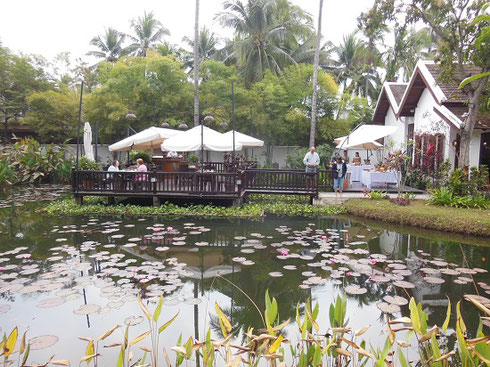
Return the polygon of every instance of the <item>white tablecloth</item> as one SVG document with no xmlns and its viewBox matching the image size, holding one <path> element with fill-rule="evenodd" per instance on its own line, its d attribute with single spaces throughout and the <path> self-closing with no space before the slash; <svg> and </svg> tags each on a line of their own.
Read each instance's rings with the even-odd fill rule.
<svg viewBox="0 0 490 367">
<path fill-rule="evenodd" d="M 367 187 L 368 189 L 372 189 L 373 184 L 387 184 L 389 183 L 394 184 L 398 184 L 397 176 L 397 172 L 378 172 L 362 171 L 361 176 L 361 183 Z"/>
<path fill-rule="evenodd" d="M 351 174 L 350 178 L 350 182 L 357 182 L 361 181 L 361 175 L 363 170 L 368 169 L 366 170 L 370 170 L 374 167 L 370 165 L 359 166 L 351 165 L 347 165 L 347 172 Z"/>
</svg>

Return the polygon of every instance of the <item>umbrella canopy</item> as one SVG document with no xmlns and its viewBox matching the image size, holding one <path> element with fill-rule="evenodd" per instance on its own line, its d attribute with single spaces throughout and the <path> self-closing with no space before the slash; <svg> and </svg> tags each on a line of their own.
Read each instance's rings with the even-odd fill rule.
<svg viewBox="0 0 490 367">
<path fill-rule="evenodd" d="M 128 137 L 109 146 L 109 151 L 128 151 L 134 149 L 148 149 L 157 148 L 161 145 L 163 141 L 178 134 L 183 133 L 178 130 L 156 127 L 151 127 Z"/>
<path fill-rule="evenodd" d="M 240 142 L 244 148 L 260 147 L 264 145 L 264 141 L 258 139 L 248 135 L 235 131 L 235 142 Z M 222 135 L 228 136 L 229 135 L 232 140 L 233 135 L 233 131 L 229 131 Z"/>
<path fill-rule="evenodd" d="M 84 147 L 85 155 L 89 160 L 94 161 L 94 154 L 92 144 L 92 130 L 89 122 L 85 122 L 84 127 Z"/>
<path fill-rule="evenodd" d="M 161 146 L 161 149 L 165 151 L 175 151 L 180 152 L 197 151 L 201 149 L 201 126 L 196 126 L 188 130 L 170 138 L 164 141 Z M 203 149 L 205 150 L 225 152 L 233 150 L 233 141 L 231 135 L 227 136 L 205 126 L 204 125 L 203 141 L 204 139 Z M 242 149 L 242 144 L 236 140 L 235 143 L 235 150 L 238 151 Z"/>
<path fill-rule="evenodd" d="M 379 148 L 383 147 L 383 145 L 375 141 L 366 142 L 359 144 L 354 145 L 348 144 L 343 144 L 342 140 L 336 147 L 338 149 L 358 149 L 375 150 Z M 345 138 L 347 137 L 342 137 Z"/>
<path fill-rule="evenodd" d="M 399 129 L 395 126 L 373 125 L 362 125 L 357 129 L 352 132 L 347 136 L 341 137 L 334 140 L 334 141 L 339 149 L 360 148 L 362 144 L 375 142 L 377 140 L 385 137 L 391 135 Z"/>
</svg>

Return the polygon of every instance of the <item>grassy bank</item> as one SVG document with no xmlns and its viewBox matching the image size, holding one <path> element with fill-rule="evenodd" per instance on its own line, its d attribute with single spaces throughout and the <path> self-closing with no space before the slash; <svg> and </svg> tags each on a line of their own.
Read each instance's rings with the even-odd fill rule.
<svg viewBox="0 0 490 367">
<path fill-rule="evenodd" d="M 309 217 L 340 214 L 345 213 L 345 208 L 338 206 L 327 206 L 319 207 L 310 205 L 299 198 L 295 200 L 286 199 L 284 200 L 279 196 L 275 201 L 262 196 L 254 198 L 249 202 L 239 207 L 207 205 L 189 205 L 181 206 L 170 203 L 165 203 L 159 207 L 134 205 L 127 205 L 120 203 L 116 205 L 108 205 L 98 198 L 86 198 L 85 204 L 81 205 L 77 205 L 73 199 L 69 198 L 51 202 L 45 207 L 40 210 L 51 216 L 70 215 L 133 215 L 137 216 L 148 215 L 156 216 L 161 215 L 208 217 L 253 218 L 259 218 L 267 214 L 271 214 L 283 216 L 300 216 Z"/>
<path fill-rule="evenodd" d="M 347 201 L 344 206 L 348 214 L 374 219 L 378 221 L 394 223 L 449 232 L 474 235 L 479 236 L 490 236 L 490 210 L 464 209 L 446 207 L 427 204 L 427 201 L 417 200 L 413 201 L 407 206 L 400 206 L 385 200 L 356 199 Z"/>
</svg>

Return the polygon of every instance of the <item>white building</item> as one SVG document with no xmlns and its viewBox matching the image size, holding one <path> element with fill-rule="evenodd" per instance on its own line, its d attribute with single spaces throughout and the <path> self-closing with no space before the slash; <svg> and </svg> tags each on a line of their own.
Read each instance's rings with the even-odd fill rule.
<svg viewBox="0 0 490 367">
<path fill-rule="evenodd" d="M 389 146 L 390 140 L 395 148 L 404 146 L 408 139 L 418 136 L 416 143 L 418 149 L 415 151 L 425 151 L 428 147 L 422 135 L 432 136 L 433 149 L 437 150 L 444 160 L 449 159 L 453 167 L 457 167 L 459 151 L 459 132 L 468 112 L 467 99 L 455 85 L 438 81 L 439 67 L 432 61 L 419 61 L 408 83 L 398 83 L 388 82 L 384 84 L 376 105 L 373 118 L 373 123 L 400 127 L 395 134 L 385 139 L 385 146 Z M 470 166 L 490 165 L 490 115 L 480 115 L 473 133 L 470 149 Z M 468 70 L 468 75 L 474 74 L 476 70 Z M 414 152 L 413 159 L 417 159 Z"/>
</svg>

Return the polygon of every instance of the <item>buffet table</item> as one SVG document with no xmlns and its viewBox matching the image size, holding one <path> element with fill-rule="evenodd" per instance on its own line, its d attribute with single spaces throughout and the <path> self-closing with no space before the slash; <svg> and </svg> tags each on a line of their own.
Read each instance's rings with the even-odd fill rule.
<svg viewBox="0 0 490 367">
<path fill-rule="evenodd" d="M 374 184 L 393 184 L 398 185 L 397 173 L 393 171 L 385 172 L 362 171 L 361 176 L 361 183 L 367 187 L 367 189 L 371 189 Z"/>
<path fill-rule="evenodd" d="M 363 165 L 359 166 L 353 165 L 347 165 L 347 173 L 351 173 L 350 178 L 350 182 L 357 182 L 361 181 L 361 177 L 363 170 L 369 170 L 373 169 L 373 166 L 369 165 Z"/>
</svg>

